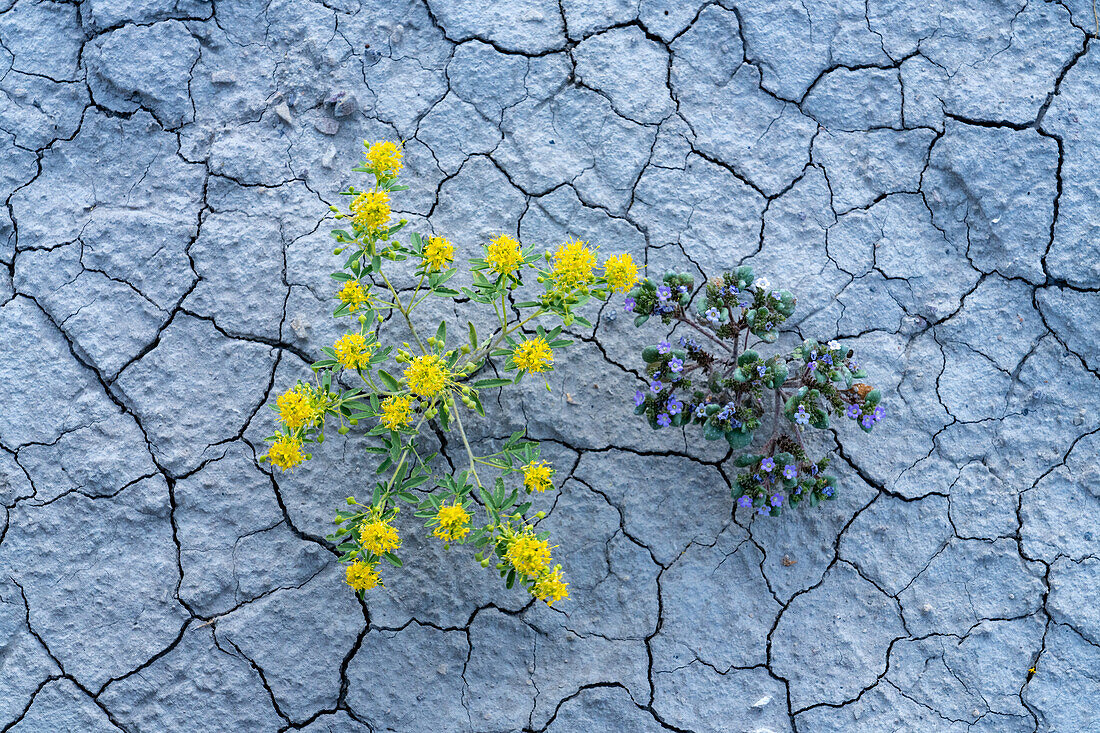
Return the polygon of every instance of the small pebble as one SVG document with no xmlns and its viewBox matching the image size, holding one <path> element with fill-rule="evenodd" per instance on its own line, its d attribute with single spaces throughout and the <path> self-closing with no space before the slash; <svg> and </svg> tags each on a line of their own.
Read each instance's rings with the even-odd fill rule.
<svg viewBox="0 0 1100 733">
<path fill-rule="evenodd" d="M 285 102 L 282 102 L 275 106 L 274 110 L 278 117 L 284 122 L 289 125 L 293 125 L 293 119 L 289 107 Z"/>
</svg>

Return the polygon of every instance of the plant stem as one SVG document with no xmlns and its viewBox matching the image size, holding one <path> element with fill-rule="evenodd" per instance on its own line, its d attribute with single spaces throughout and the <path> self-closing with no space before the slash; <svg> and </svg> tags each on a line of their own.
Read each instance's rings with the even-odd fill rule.
<svg viewBox="0 0 1100 733">
<path fill-rule="evenodd" d="M 456 425 L 461 437 L 470 462 L 470 469 L 475 481 L 480 488 L 484 488 L 477 474 L 475 464 L 476 460 L 471 448 L 462 424 L 457 404 L 456 403 L 454 416 Z"/>
</svg>

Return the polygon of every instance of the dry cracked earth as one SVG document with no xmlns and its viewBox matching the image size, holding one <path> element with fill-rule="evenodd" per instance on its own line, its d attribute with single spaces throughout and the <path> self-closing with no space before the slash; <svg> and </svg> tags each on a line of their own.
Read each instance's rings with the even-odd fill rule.
<svg viewBox="0 0 1100 733">
<path fill-rule="evenodd" d="M 1100 45 L 1088 0 L 559 0 L 83 0 L 0 0 L 0 618 L 0 730 L 7 731 L 723 731 L 1100 731 L 1100 356 Z M 693 432 L 652 431 L 630 413 L 642 370 L 638 350 L 661 332 L 636 332 L 614 302 L 559 360 L 547 392 L 539 382 L 499 400 L 477 435 L 483 447 L 525 425 L 558 466 L 560 489 L 544 501 L 573 596 L 552 610 L 504 587 L 470 558 L 404 528 L 406 566 L 360 604 L 344 585 L 328 534 L 336 507 L 373 480 L 360 435 L 332 436 L 301 471 L 275 476 L 257 460 L 274 422 L 266 407 L 334 337 L 331 239 L 324 218 L 367 139 L 405 139 L 409 191 L 396 203 L 417 229 L 445 234 L 465 253 L 501 230 L 550 247 L 570 234 L 631 255 L 658 274 L 672 266 L 709 276 L 743 263 L 800 296 L 788 340 L 837 338 L 854 348 L 886 396 L 887 419 L 870 437 L 842 423 L 818 437 L 844 483 L 837 501 L 774 519 L 730 512 L 731 457 Z M 455 457 L 454 442 L 437 432 L 441 471 Z"/>
</svg>

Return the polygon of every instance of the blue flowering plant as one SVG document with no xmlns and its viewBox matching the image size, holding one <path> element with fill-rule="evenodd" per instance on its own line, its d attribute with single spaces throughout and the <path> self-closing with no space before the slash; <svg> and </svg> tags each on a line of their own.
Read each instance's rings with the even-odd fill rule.
<svg viewBox="0 0 1100 733">
<path fill-rule="evenodd" d="M 655 429 L 688 427 L 701 430 L 705 440 L 725 440 L 734 451 L 746 450 L 734 462 L 741 469 L 731 490 L 737 507 L 778 517 L 785 507 L 814 506 L 837 497 L 837 477 L 825 473 L 830 458 L 810 459 L 803 440 L 804 430 L 829 428 L 831 417 L 841 415 L 869 433 L 884 415 L 880 391 L 857 380 L 867 377 L 851 350 L 834 341 L 823 344 L 808 338 L 787 353 L 764 354 L 765 347 L 777 343 L 782 326 L 794 312 L 796 300 L 788 290 L 773 290 L 765 278 L 756 278 L 752 268 L 744 265 L 707 282 L 696 295 L 693 275 L 667 272 L 659 283 L 646 277 L 628 292 L 624 309 L 633 313 L 638 327 L 655 318 L 683 333 L 644 347 L 641 354 L 649 384 L 634 395 L 635 411 Z"/>
</svg>

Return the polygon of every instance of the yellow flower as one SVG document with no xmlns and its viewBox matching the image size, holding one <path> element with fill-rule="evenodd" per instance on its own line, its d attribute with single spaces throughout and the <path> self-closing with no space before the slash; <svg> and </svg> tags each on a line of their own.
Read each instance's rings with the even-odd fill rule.
<svg viewBox="0 0 1100 733">
<path fill-rule="evenodd" d="M 346 581 L 349 586 L 358 591 L 362 591 L 369 590 L 381 584 L 380 578 L 373 564 L 357 561 L 347 566 L 346 571 Z"/>
<path fill-rule="evenodd" d="M 298 384 L 277 398 L 276 402 L 280 415 L 280 419 L 288 429 L 295 430 L 304 425 L 313 422 L 316 416 L 317 407 L 307 385 Z"/>
<path fill-rule="evenodd" d="M 638 281 L 638 267 L 634 264 L 630 254 L 611 255 L 604 264 L 605 277 L 610 288 L 615 292 L 626 292 Z"/>
<path fill-rule="evenodd" d="M 301 443 L 298 439 L 284 434 L 280 434 L 270 448 L 266 457 L 271 464 L 279 468 L 284 472 L 303 462 L 304 457 L 301 451 Z"/>
<path fill-rule="evenodd" d="M 410 412 L 412 401 L 409 396 L 396 395 L 383 399 L 381 406 L 381 423 L 386 427 L 392 430 L 396 430 L 409 424 L 411 420 Z"/>
<path fill-rule="evenodd" d="M 540 493 L 553 488 L 552 480 L 552 476 L 554 472 L 550 465 L 544 461 L 540 462 L 532 461 L 522 467 L 524 478 L 524 486 L 529 491 L 536 491 Z"/>
<path fill-rule="evenodd" d="M 371 355 L 371 350 L 362 334 L 354 333 L 349 333 L 340 337 L 333 346 L 338 362 L 347 369 L 358 369 L 368 365 Z"/>
<path fill-rule="evenodd" d="M 448 376 L 443 361 L 438 355 L 431 354 L 415 357 L 409 367 L 405 370 L 404 375 L 412 392 L 421 397 L 431 397 L 442 391 L 447 386 Z"/>
<path fill-rule="evenodd" d="M 500 275 L 511 274 L 520 268 L 524 261 L 519 242 L 507 235 L 502 235 L 496 239 L 490 241 L 486 249 L 486 260 L 492 270 Z"/>
<path fill-rule="evenodd" d="M 596 264 L 596 257 L 593 251 L 588 248 L 584 242 L 571 240 L 560 246 L 553 256 L 553 262 L 551 272 L 551 277 L 558 287 L 564 289 L 570 289 L 589 283 L 593 280 L 593 270 Z"/>
<path fill-rule="evenodd" d="M 522 533 L 518 534 L 511 539 L 505 553 L 505 558 L 517 572 L 531 578 L 536 578 L 546 571 L 551 560 L 550 548 L 547 541 L 539 539 L 528 526 Z"/>
<path fill-rule="evenodd" d="M 445 238 L 432 236 L 434 237 L 429 237 L 427 245 L 424 248 L 422 256 L 424 261 L 430 266 L 430 269 L 436 271 L 445 269 L 453 261 L 454 253 L 454 249 L 451 243 Z"/>
<path fill-rule="evenodd" d="M 369 520 L 361 525 L 360 532 L 360 542 L 363 547 L 378 556 L 401 547 L 401 541 L 397 530 L 381 518 L 376 512 L 372 512 Z"/>
<path fill-rule="evenodd" d="M 340 300 L 348 305 L 349 311 L 354 312 L 360 307 L 368 302 L 368 297 L 364 290 L 358 281 L 351 280 L 346 282 L 344 286 L 338 294 Z"/>
<path fill-rule="evenodd" d="M 517 367 L 528 372 L 535 373 L 551 370 L 553 363 L 553 353 L 548 343 L 541 337 L 531 338 L 520 343 L 513 351 L 513 359 Z"/>
<path fill-rule="evenodd" d="M 356 197 L 350 207 L 354 215 L 353 219 L 356 224 L 372 232 L 382 229 L 389 220 L 391 213 L 388 195 L 381 191 L 367 191 Z"/>
<path fill-rule="evenodd" d="M 469 523 L 470 519 L 469 515 L 461 504 L 441 506 L 436 517 L 438 525 L 433 532 L 434 536 L 448 542 L 460 540 L 466 536 L 470 531 Z"/>
<path fill-rule="evenodd" d="M 375 173 L 381 176 L 396 176 L 402 168 L 402 149 L 393 142 L 383 141 L 371 144 L 366 155 L 368 163 Z"/>
<path fill-rule="evenodd" d="M 554 569 L 545 573 L 536 580 L 531 589 L 532 594 L 552 606 L 554 602 L 569 597 L 567 588 L 569 584 L 563 581 L 562 577 L 561 566 L 557 565 Z"/>
</svg>

